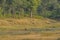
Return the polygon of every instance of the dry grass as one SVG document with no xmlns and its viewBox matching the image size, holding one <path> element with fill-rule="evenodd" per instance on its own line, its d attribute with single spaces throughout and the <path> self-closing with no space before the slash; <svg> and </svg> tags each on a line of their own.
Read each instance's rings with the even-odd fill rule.
<svg viewBox="0 0 60 40">
<path fill-rule="evenodd" d="M 6 35 L 0 36 L 0 40 L 55 40 L 60 37 L 53 36 L 49 37 L 47 36 L 43 37 L 39 35 L 35 35 L 37 34 L 33 35 L 18 35 L 12 36 L 14 35 L 10 36 L 12 35 Z"/>
<path fill-rule="evenodd" d="M 44 27 L 50 27 L 55 26 L 59 27 L 60 26 L 60 22 L 58 22 L 54 20 L 45 18 L 38 19 L 32 18 L 24 18 L 22 19 L 0 19 L 0 26 L 11 26 L 9 27 L 14 26 L 21 26 L 28 27 L 26 26 L 33 27 L 31 26 L 36 27 L 41 27 L 39 28 Z"/>
<path fill-rule="evenodd" d="M 1 30 L 8 29 L 6 30 L 13 29 L 23 29 L 28 28 L 26 29 L 35 28 L 45 28 L 54 27 L 58 28 L 56 27 L 60 27 L 60 22 L 59 22 L 55 20 L 44 18 L 39 19 L 31 18 L 24 18 L 20 19 L 0 19 L 0 28 Z"/>
<path fill-rule="evenodd" d="M 11 29 L 23 29 L 23 28 L 46 28 L 46 27 L 60 27 L 60 22 L 56 21 L 57 20 L 47 19 L 47 18 L 35 19 L 35 18 L 23 18 L 23 19 L 0 19 L 0 32 L 1 30 L 3 31 L 4 30 L 8 31 L 9 29 L 11 30 Z M 45 32 L 46 33 L 36 34 L 32 32 L 31 34 L 28 34 L 28 35 L 0 35 L 0 40 L 55 40 L 60 37 L 60 34 L 54 34 L 54 33 L 50 33 L 48 32 L 48 33 Z M 1 28 L 3 28 L 1 29 Z M 2 30 L 2 29 L 4 29 Z M 32 33 L 33 33 L 33 34 Z"/>
</svg>

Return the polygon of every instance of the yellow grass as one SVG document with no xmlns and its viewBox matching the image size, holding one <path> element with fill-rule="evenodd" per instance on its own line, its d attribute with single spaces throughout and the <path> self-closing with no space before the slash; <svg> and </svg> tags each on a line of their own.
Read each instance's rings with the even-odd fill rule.
<svg viewBox="0 0 60 40">
<path fill-rule="evenodd" d="M 4 26 L 2 27 L 6 26 L 4 27 L 10 27 L 14 26 L 15 27 L 20 27 L 18 26 L 23 27 L 35 27 L 39 28 L 44 27 L 59 27 L 60 26 L 60 22 L 58 22 L 58 21 L 46 18 L 37 19 L 35 18 L 25 18 L 21 19 L 0 19 L 0 26 Z"/>
<path fill-rule="evenodd" d="M 13 29 L 17 29 L 30 28 L 41 28 L 54 27 L 60 27 L 60 22 L 58 21 L 46 18 L 37 19 L 35 18 L 24 18 L 20 19 L 0 19 L 0 32 L 1 31 L 4 31 L 2 30 L 1 29 L 1 28 L 4 29 L 2 28 L 7 28 L 5 29 L 4 30 L 7 31 L 10 29 L 10 30 Z M 42 34 L 37 34 L 32 32 L 31 34 L 25 35 L 0 35 L 0 40 L 55 40 L 60 37 L 60 34 L 56 34 L 55 32 L 55 35 L 53 31 L 53 33 L 49 32 L 51 33 L 47 32 L 49 33 L 45 32 L 41 33 Z"/>
<path fill-rule="evenodd" d="M 60 37 L 56 36 L 49 36 L 51 37 L 47 36 L 42 36 L 44 37 L 40 36 L 40 34 L 37 35 L 37 34 L 33 35 L 14 35 L 16 36 L 11 35 L 13 36 L 9 35 L 0 36 L 0 40 L 28 40 L 26 39 L 31 40 L 55 40 Z"/>
</svg>

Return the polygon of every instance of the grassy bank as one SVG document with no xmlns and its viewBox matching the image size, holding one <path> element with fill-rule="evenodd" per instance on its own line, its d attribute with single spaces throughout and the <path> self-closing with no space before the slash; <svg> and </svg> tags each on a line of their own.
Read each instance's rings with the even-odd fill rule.
<svg viewBox="0 0 60 40">
<path fill-rule="evenodd" d="M 29 28 L 33 27 L 31 28 L 35 27 L 34 28 L 36 27 L 38 28 L 49 27 L 60 27 L 60 22 L 58 21 L 46 18 L 42 18 L 38 19 L 34 18 L 27 18 L 15 19 L 10 19 L 6 18 L 8 19 L 0 19 L 0 27 L 7 28 L 26 28 L 24 27 Z"/>
<path fill-rule="evenodd" d="M 60 30 L 58 30 L 54 31 L 56 30 L 53 31 L 54 30 L 49 29 L 52 31 L 46 31 L 48 30 L 50 30 L 48 29 L 45 28 L 49 28 L 53 28 L 51 29 L 55 28 L 56 29 L 56 28 L 60 28 L 60 22 L 58 21 L 46 18 L 39 18 L 41 19 L 35 18 L 26 18 L 16 19 L 10 18 L 12 19 L 8 18 L 5 19 L 0 19 L 0 40 L 58 40 L 60 37 L 60 33 L 59 35 Z M 40 31 L 40 29 L 41 29 L 41 30 Z M 23 30 L 23 31 L 22 32 L 22 30 Z M 29 30 L 29 31 L 28 32 L 28 30 Z M 32 30 L 32 31 L 31 32 L 31 30 Z M 42 31 L 44 32 L 41 32 Z"/>
</svg>

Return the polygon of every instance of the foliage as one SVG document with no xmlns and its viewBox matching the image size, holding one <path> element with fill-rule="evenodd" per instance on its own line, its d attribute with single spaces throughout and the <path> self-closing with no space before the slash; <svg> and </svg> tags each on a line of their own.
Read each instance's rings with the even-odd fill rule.
<svg viewBox="0 0 60 40">
<path fill-rule="evenodd" d="M 51 18 L 60 18 L 60 0 L 0 0 L 0 16 L 6 17 L 10 16 L 8 17 L 14 17 L 12 18 L 19 17 L 17 18 L 24 17 L 28 17 L 26 16 L 30 17 L 34 17 L 34 14 L 36 16 L 37 14 L 38 18 L 40 16 Z"/>
</svg>

